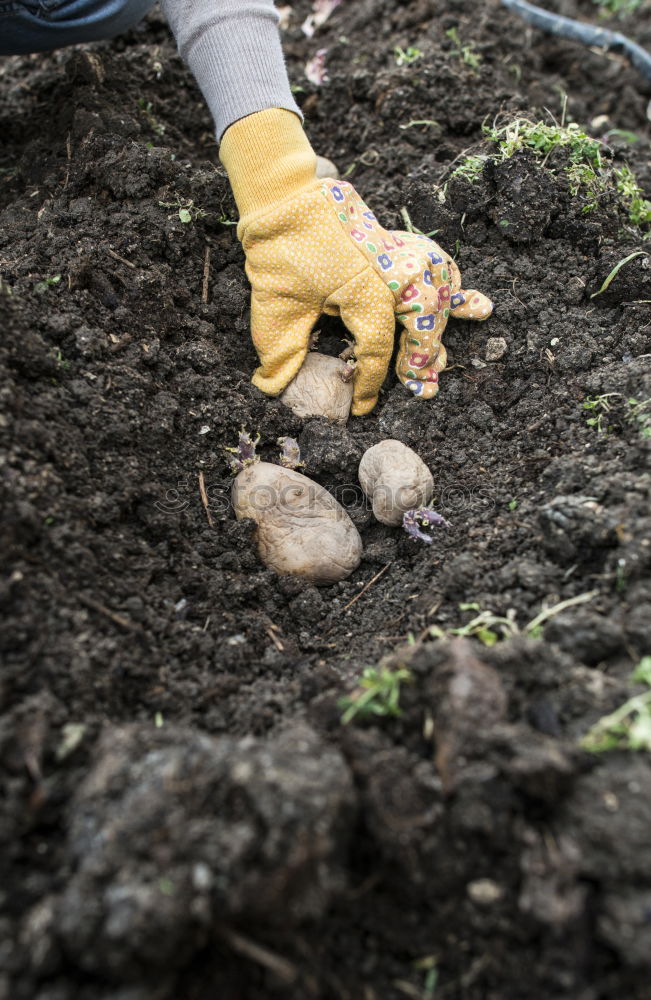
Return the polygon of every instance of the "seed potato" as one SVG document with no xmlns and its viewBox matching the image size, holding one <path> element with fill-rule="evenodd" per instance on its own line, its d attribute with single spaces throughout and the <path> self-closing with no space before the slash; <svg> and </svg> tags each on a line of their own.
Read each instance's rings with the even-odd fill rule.
<svg viewBox="0 0 651 1000">
<path fill-rule="evenodd" d="M 344 425 L 349 417 L 353 394 L 352 368 L 340 359 L 310 351 L 298 373 L 282 394 L 281 399 L 296 415 L 302 418 L 312 416 L 324 416 Z"/>
<path fill-rule="evenodd" d="M 365 493 L 372 501 L 374 515 L 382 523 L 393 526 L 400 525 L 405 511 L 424 506 L 432 497 L 434 486 L 432 474 L 419 456 L 411 449 L 398 440 L 387 439 L 368 449 L 362 457 L 358 471 L 359 481 Z"/>
<path fill-rule="evenodd" d="M 257 522 L 256 539 L 259 556 L 265 564 L 280 573 L 300 576 L 316 584 L 331 584 L 347 578 L 360 563 L 362 552 L 362 543 L 358 532 L 346 512 L 326 490 L 300 473 L 271 463 L 255 462 L 238 474 L 232 486 L 232 500 L 237 519 L 250 518 Z"/>
</svg>

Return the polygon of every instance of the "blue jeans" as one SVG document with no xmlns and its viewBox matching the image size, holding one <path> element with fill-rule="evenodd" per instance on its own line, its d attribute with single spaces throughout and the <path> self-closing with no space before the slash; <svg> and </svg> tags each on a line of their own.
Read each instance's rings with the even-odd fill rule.
<svg viewBox="0 0 651 1000">
<path fill-rule="evenodd" d="M 49 51 L 73 44 L 111 38 L 136 24 L 154 4 L 154 0 L 0 0 L 0 55 L 22 54 Z"/>
</svg>

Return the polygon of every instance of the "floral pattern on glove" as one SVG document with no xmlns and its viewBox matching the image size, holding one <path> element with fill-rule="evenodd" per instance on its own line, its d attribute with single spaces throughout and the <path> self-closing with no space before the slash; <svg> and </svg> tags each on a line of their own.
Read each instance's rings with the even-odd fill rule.
<svg viewBox="0 0 651 1000">
<path fill-rule="evenodd" d="M 345 231 L 394 296 L 396 317 L 403 327 L 396 367 L 397 378 L 419 398 L 431 398 L 438 390 L 438 375 L 446 364 L 446 352 L 441 339 L 450 315 L 465 319 L 484 320 L 492 313 L 493 303 L 479 291 L 462 289 L 459 269 L 451 257 L 433 241 L 424 235 L 400 231 L 389 231 L 380 226 L 375 216 L 349 182 L 324 179 L 321 189 Z"/>
</svg>

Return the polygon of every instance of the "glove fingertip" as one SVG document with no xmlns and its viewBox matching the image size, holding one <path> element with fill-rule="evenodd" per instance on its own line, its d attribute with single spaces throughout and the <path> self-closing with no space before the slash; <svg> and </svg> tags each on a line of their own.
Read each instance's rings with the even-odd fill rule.
<svg viewBox="0 0 651 1000">
<path fill-rule="evenodd" d="M 437 382 L 406 378 L 399 376 L 400 380 L 411 393 L 419 399 L 431 399 L 439 392 L 439 384 Z"/>
<path fill-rule="evenodd" d="M 294 378 L 302 366 L 307 350 L 296 350 L 292 357 L 285 359 L 282 363 L 274 365 L 268 364 L 259 366 L 255 371 L 251 379 L 252 384 L 266 394 L 273 396 L 280 395 Z"/>
<path fill-rule="evenodd" d="M 351 415 L 356 416 L 365 416 L 373 410 L 378 401 L 378 396 L 377 396 L 360 399 L 354 399 L 351 409 Z"/>
<path fill-rule="evenodd" d="M 464 290 L 459 293 L 459 305 L 454 304 L 455 295 L 452 300 L 451 314 L 457 318 L 470 319 L 480 321 L 487 319 L 492 314 L 494 307 L 493 302 L 486 296 L 482 293 L 475 290 Z"/>
</svg>

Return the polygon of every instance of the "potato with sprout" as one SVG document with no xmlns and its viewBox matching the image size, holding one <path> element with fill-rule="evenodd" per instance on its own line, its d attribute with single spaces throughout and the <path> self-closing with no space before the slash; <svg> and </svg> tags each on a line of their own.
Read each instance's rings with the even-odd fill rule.
<svg viewBox="0 0 651 1000">
<path fill-rule="evenodd" d="M 255 536 L 259 556 L 265 564 L 280 573 L 301 576 L 313 583 L 323 585 L 337 582 L 349 576 L 361 561 L 362 543 L 359 534 L 346 512 L 326 490 L 290 466 L 301 463 L 298 447 L 292 439 L 282 438 L 281 465 L 260 461 L 254 453 L 254 444 L 247 433 L 242 431 L 238 448 L 232 450 L 231 468 L 237 473 L 232 489 L 232 502 L 238 519 L 250 518 L 256 522 Z"/>
<path fill-rule="evenodd" d="M 411 449 L 398 440 L 387 439 L 368 449 L 362 457 L 358 472 L 359 480 L 364 492 L 371 500 L 375 517 L 384 524 L 394 526 L 401 525 L 405 512 L 425 506 L 432 497 L 434 486 L 432 474 L 419 456 Z"/>
<path fill-rule="evenodd" d="M 353 397 L 352 366 L 337 358 L 315 352 L 307 353 L 304 363 L 298 373 L 282 394 L 281 399 L 298 417 L 324 416 L 342 424 L 346 423 L 349 415 Z"/>
</svg>

